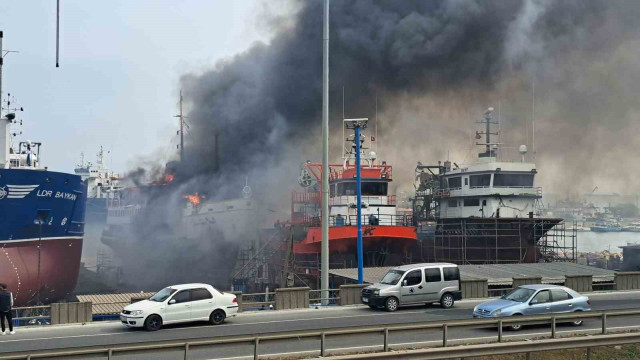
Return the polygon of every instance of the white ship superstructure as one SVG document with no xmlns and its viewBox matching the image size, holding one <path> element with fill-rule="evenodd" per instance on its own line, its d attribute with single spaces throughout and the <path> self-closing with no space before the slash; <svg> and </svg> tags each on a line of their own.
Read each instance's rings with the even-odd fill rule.
<svg viewBox="0 0 640 360">
<path fill-rule="evenodd" d="M 104 151 L 101 146 L 97 156 L 97 160 L 95 164 L 90 162 L 85 163 L 83 159 L 79 165 L 74 169 L 75 174 L 81 176 L 82 180 L 87 183 L 87 199 L 114 199 L 122 188 L 120 184 L 120 176 L 106 167 L 104 163 Z"/>
<path fill-rule="evenodd" d="M 542 189 L 535 186 L 536 165 L 531 162 L 525 162 L 526 145 L 520 146 L 521 162 L 512 162 L 498 161 L 498 154 L 500 143 L 491 143 L 491 124 L 495 124 L 492 118 L 493 107 L 485 113 L 485 117 L 481 123 L 486 124 L 486 131 L 476 133 L 476 138 L 481 138 L 482 134 L 486 136 L 486 142 L 476 144 L 486 146 L 486 151 L 480 154 L 478 163 L 451 169 L 451 164 L 446 162 L 445 167 L 443 193 L 449 199 L 440 203 L 440 218 L 475 217 L 505 217 L 510 218 L 533 217 L 536 201 L 542 198 Z"/>
</svg>

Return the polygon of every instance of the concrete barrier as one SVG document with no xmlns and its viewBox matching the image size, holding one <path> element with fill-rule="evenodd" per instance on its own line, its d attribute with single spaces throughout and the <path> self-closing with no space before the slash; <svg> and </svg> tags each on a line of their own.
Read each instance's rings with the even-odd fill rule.
<svg viewBox="0 0 640 360">
<path fill-rule="evenodd" d="M 533 284 L 541 284 L 542 282 L 542 277 L 540 276 L 522 276 L 520 277 L 513 277 L 513 283 L 512 288 L 516 288 L 519 286 Z"/>
<path fill-rule="evenodd" d="M 339 288 L 339 305 L 346 305 L 361 304 L 361 295 L 362 289 L 368 286 L 368 284 L 354 284 L 350 285 L 341 285 Z"/>
<path fill-rule="evenodd" d="M 565 275 L 565 286 L 578 292 L 589 292 L 593 291 L 592 280 L 592 275 Z"/>
<path fill-rule="evenodd" d="M 241 312 L 243 309 L 243 303 L 242 292 L 238 291 L 233 291 L 229 292 L 235 295 L 236 295 L 236 299 L 238 306 L 238 312 Z"/>
<path fill-rule="evenodd" d="M 488 279 L 462 279 L 460 282 L 460 289 L 462 293 L 462 299 L 477 298 L 488 298 Z"/>
<path fill-rule="evenodd" d="M 615 272 L 615 290 L 625 290 L 640 289 L 640 272 Z"/>
<path fill-rule="evenodd" d="M 286 288 L 276 289 L 275 299 L 276 305 L 276 310 L 290 309 L 301 308 L 309 308 L 309 295 L 310 287 L 298 287 L 296 288 Z"/>
<path fill-rule="evenodd" d="M 51 304 L 51 324 L 53 325 L 73 323 L 84 323 L 92 321 L 92 302 L 76 302 L 74 303 L 55 303 Z"/>
</svg>

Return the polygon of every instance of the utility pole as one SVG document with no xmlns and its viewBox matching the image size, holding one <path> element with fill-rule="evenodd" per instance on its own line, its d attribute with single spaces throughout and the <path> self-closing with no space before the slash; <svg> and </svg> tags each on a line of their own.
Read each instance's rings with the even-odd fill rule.
<svg viewBox="0 0 640 360">
<path fill-rule="evenodd" d="M 329 8 L 330 4 L 329 0 L 324 0 L 323 17 L 323 93 L 322 116 L 322 133 L 323 143 L 322 166 L 322 183 L 321 187 L 322 195 L 321 223 L 322 227 L 321 234 L 321 296 L 323 304 L 328 304 L 329 292 L 329 193 L 329 96 Z"/>
</svg>

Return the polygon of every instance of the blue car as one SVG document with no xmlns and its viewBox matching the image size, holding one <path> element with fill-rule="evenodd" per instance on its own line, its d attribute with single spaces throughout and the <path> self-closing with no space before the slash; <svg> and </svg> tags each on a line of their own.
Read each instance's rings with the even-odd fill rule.
<svg viewBox="0 0 640 360">
<path fill-rule="evenodd" d="M 500 298 L 477 305 L 474 309 L 473 314 L 474 318 L 491 318 L 513 316 L 519 316 L 587 311 L 591 311 L 591 304 L 588 297 L 566 287 L 554 285 L 544 285 L 537 284 L 533 285 L 526 285 L 518 287 Z M 521 329 L 521 325 L 515 324 L 509 328 L 516 331 Z M 582 325 L 582 320 L 570 322 L 576 326 Z"/>
</svg>

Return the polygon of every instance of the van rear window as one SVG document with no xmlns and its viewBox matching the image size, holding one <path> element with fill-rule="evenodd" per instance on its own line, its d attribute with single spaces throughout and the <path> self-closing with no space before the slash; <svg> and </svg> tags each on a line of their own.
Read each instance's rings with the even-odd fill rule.
<svg viewBox="0 0 640 360">
<path fill-rule="evenodd" d="M 457 267 L 444 267 L 443 269 L 444 281 L 451 281 L 460 280 L 459 268 Z"/>
</svg>

